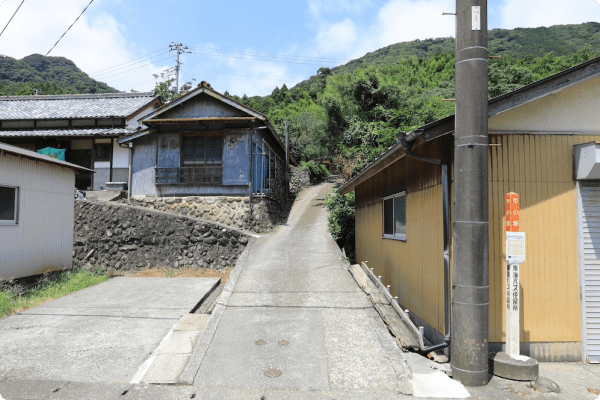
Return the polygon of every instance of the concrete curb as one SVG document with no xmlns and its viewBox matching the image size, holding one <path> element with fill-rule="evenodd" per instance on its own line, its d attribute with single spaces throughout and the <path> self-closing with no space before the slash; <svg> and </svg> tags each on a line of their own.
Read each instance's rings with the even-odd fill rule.
<svg viewBox="0 0 600 400">
<path fill-rule="evenodd" d="M 251 251 L 258 238 L 253 236 L 249 238 L 248 244 L 240 256 L 223 290 L 211 315 L 202 334 L 194 347 L 193 352 L 188 362 L 179 378 L 179 384 L 186 385 L 193 385 L 195 377 L 198 372 L 222 318 L 224 312 L 230 299 L 236 283 L 245 265 Z"/>
</svg>

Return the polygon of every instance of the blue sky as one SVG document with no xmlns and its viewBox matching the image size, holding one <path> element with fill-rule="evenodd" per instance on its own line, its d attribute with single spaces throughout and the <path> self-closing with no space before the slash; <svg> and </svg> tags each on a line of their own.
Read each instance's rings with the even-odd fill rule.
<svg viewBox="0 0 600 400">
<path fill-rule="evenodd" d="M 152 74 L 159 74 L 174 66 L 174 53 L 167 52 L 169 43 L 178 42 L 187 45 L 191 53 L 182 55 L 181 81 L 206 80 L 217 90 L 234 94 L 265 95 L 285 82 L 289 87 L 313 75 L 320 66 L 335 66 L 396 42 L 454 35 L 454 17 L 440 15 L 443 11 L 454 12 L 455 0 L 277 0 L 241 1 L 173 0 L 156 1 L 128 0 L 95 0 L 88 10 L 50 55 L 70 57 L 85 73 L 120 90 L 151 90 L 156 82 Z M 90 0 L 26 0 L 0 39 L 0 54 L 18 58 L 34 53 L 45 54 L 85 7 Z M 600 6 L 596 0 L 489 0 L 489 28 L 534 27 L 600 21 Z M 2 29 L 22 0 L 0 0 L 0 25 Z"/>
</svg>

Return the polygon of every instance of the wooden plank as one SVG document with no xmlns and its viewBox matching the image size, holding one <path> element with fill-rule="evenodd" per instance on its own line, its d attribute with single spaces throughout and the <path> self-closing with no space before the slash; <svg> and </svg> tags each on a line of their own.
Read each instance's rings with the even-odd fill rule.
<svg viewBox="0 0 600 400">
<path fill-rule="evenodd" d="M 359 286 L 369 297 L 371 301 L 375 304 L 389 304 L 388 300 L 371 281 L 367 276 L 360 266 L 355 264 L 350 266 L 349 269 L 350 272 Z"/>
<path fill-rule="evenodd" d="M 374 304 L 375 308 L 382 318 L 391 334 L 398 340 L 402 348 L 414 350 L 419 350 L 419 345 L 418 343 L 402 320 L 391 305 L 387 304 Z"/>
</svg>

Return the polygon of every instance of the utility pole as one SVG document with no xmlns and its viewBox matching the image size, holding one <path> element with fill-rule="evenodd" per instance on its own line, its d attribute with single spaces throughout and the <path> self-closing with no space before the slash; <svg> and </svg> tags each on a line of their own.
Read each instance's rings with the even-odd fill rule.
<svg viewBox="0 0 600 400">
<path fill-rule="evenodd" d="M 185 45 L 181 43 L 170 42 L 172 43 L 168 46 L 170 47 L 170 51 L 176 51 L 177 58 L 176 63 L 176 93 L 179 93 L 179 76 L 181 63 L 180 62 L 180 55 L 186 53 L 191 53 L 186 45 Z"/>
<path fill-rule="evenodd" d="M 455 169 L 455 197 L 453 231 L 453 281 L 451 362 L 453 378 L 468 386 L 482 386 L 488 383 L 488 361 L 489 263 L 488 178 L 488 53 L 487 0 L 456 0 L 456 103 L 454 165 Z"/>
</svg>

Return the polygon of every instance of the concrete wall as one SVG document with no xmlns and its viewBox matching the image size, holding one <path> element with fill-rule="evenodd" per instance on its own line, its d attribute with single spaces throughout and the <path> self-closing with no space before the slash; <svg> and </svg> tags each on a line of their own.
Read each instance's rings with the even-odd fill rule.
<svg viewBox="0 0 600 400">
<path fill-rule="evenodd" d="M 77 264 L 91 268 L 100 268 L 109 272 L 125 269 L 131 270 L 160 267 L 173 268 L 214 268 L 233 267 L 248 242 L 248 237 L 244 233 L 208 222 L 182 216 L 122 205 L 96 203 L 81 201 L 76 201 L 74 213 L 74 233 L 70 232 L 75 243 L 74 259 Z"/>
<path fill-rule="evenodd" d="M 39 274 L 48 271 L 71 268 L 72 262 L 73 239 L 72 235 L 75 174 L 73 170 L 24 158 L 19 158 L 5 153 L 0 155 L 0 184 L 19 187 L 19 217 L 17 225 L 0 225 L 0 279 L 15 278 Z"/>
<path fill-rule="evenodd" d="M 110 168 L 103 168 L 95 167 L 94 170 L 97 171 L 93 175 L 93 190 L 95 191 L 106 190 L 106 183 L 111 181 L 110 176 Z M 96 164 L 100 164 L 97 161 Z M 108 164 L 108 162 L 102 162 Z"/>
</svg>

